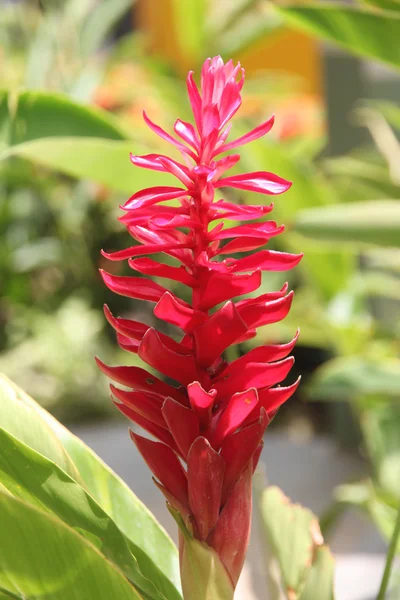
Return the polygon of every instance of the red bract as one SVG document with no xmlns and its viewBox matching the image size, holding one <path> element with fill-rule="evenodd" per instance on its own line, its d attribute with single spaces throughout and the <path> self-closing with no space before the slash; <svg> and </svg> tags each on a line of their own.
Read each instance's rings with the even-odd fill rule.
<svg viewBox="0 0 400 600">
<path fill-rule="evenodd" d="M 294 359 L 288 357 L 298 337 L 287 344 L 261 346 L 229 364 L 223 354 L 226 349 L 254 336 L 258 327 L 279 321 L 287 315 L 293 298 L 286 285 L 280 291 L 235 301 L 231 299 L 259 289 L 262 271 L 282 271 L 293 268 L 303 256 L 267 250 L 241 257 L 221 258 L 230 253 L 243 253 L 262 247 L 284 229 L 273 221 L 253 222 L 271 211 L 272 205 L 236 205 L 214 196 L 219 188 L 234 188 L 275 196 L 289 189 L 291 183 L 269 172 L 258 172 L 229 176 L 224 173 L 239 162 L 238 154 L 218 158 L 221 153 L 254 140 L 268 132 L 273 124 L 273 118 L 236 140 L 226 143 L 231 119 L 240 106 L 244 73 L 240 66 L 217 57 L 204 63 L 199 91 L 190 72 L 187 84 L 196 127 L 177 119 L 174 128 L 175 136 L 170 135 L 144 115 L 145 121 L 152 130 L 183 153 L 182 163 L 163 155 L 131 156 L 133 164 L 140 167 L 173 174 L 179 181 L 179 187 L 157 186 L 137 192 L 124 204 L 125 213 L 121 220 L 139 245 L 105 256 L 112 260 L 129 259 L 129 266 L 137 273 L 178 281 L 192 290 L 192 300 L 189 304 L 160 284 L 142 276 L 124 277 L 101 273 L 106 285 L 118 294 L 155 303 L 154 315 L 178 328 L 173 339 L 149 326 L 127 319 L 115 318 L 106 307 L 107 319 L 116 331 L 120 347 L 138 355 L 147 364 L 176 383 L 171 385 L 137 367 L 108 367 L 99 361 L 99 365 L 108 377 L 133 391 L 111 388 L 116 407 L 159 441 L 154 441 L 132 432 L 132 438 L 156 478 L 156 482 L 172 507 L 179 511 L 191 535 L 216 550 L 235 587 L 245 557 L 251 517 L 251 476 L 259 458 L 265 429 L 281 404 L 293 394 L 298 382 L 286 388 L 278 385 L 289 373 Z M 173 259 L 173 265 L 142 256 L 162 252 Z M 247 222 L 226 228 L 223 219 Z M 215 227 L 209 225 L 215 220 L 221 221 Z"/>
</svg>

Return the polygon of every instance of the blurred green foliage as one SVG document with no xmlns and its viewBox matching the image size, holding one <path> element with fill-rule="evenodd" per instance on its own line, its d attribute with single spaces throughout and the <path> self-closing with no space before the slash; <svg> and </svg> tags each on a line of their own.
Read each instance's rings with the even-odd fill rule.
<svg viewBox="0 0 400 600">
<path fill-rule="evenodd" d="M 7 87 L 0 100 L 0 167 L 1 293 L 0 314 L 2 370 L 49 407 L 70 418 L 95 411 L 106 404 L 103 385 L 91 359 L 95 352 L 117 364 L 118 353 L 98 309 L 109 297 L 97 274 L 100 247 L 116 250 L 128 244 L 116 219 L 119 201 L 137 189 L 166 181 L 165 175 L 132 169 L 127 154 L 165 150 L 162 142 L 149 135 L 141 121 L 141 109 L 146 105 L 152 117 L 165 124 L 178 117 L 189 118 L 189 104 L 182 101 L 184 85 L 174 66 L 161 57 L 148 54 L 144 37 L 136 31 L 111 44 L 109 35 L 131 2 L 83 2 L 43 3 L 43 11 L 26 2 L 8 4 L 1 14 L 1 70 Z M 301 334 L 297 357 L 309 351 L 318 367 L 300 391 L 302 398 L 348 403 L 362 433 L 363 447 L 371 462 L 371 480 L 341 487 L 336 495 L 340 505 L 355 505 L 367 511 L 385 536 L 390 536 L 400 496 L 400 342 L 400 210 L 400 147 L 399 142 L 400 108 L 387 100 L 361 103 L 354 114 L 360 125 L 368 128 L 372 140 L 368 147 L 356 148 L 348 156 L 329 158 L 322 153 L 326 139 L 318 130 L 295 126 L 290 135 L 281 130 L 243 148 L 241 169 L 267 169 L 294 181 L 292 189 L 275 203 L 275 219 L 287 224 L 287 233 L 271 247 L 306 253 L 303 261 L 289 277 L 297 296 L 286 322 L 269 327 L 237 351 L 268 340 L 287 340 L 300 324 Z M 399 68 L 400 13 L 397 0 L 349 4 L 310 3 L 291 6 L 246 0 L 209 7 L 205 2 L 173 3 L 178 43 L 197 73 L 206 53 L 220 53 L 226 58 L 252 46 L 272 31 L 276 35 L 285 22 L 325 39 L 336 42 L 348 50 Z M 249 79 L 241 118 L 236 121 L 234 134 L 240 135 L 256 120 L 270 116 L 273 107 L 292 99 L 300 123 L 306 109 L 297 79 L 265 72 Z M 150 314 L 144 306 L 114 296 L 110 302 L 113 312 Z M 285 282 L 282 274 L 268 274 L 263 283 L 264 290 L 275 288 Z M 78 103 L 91 101 L 107 111 Z M 235 196 L 235 200 L 247 202 L 246 194 Z M 337 436 L 347 425 L 340 421 Z"/>
</svg>

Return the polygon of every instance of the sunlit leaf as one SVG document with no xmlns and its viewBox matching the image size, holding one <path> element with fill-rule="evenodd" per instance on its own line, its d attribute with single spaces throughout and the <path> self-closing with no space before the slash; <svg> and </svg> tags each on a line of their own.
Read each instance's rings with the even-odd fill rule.
<svg viewBox="0 0 400 600">
<path fill-rule="evenodd" d="M 302 5 L 275 5 L 276 10 L 285 18 L 290 25 L 322 38 L 329 40 L 356 54 L 380 60 L 400 69 L 400 47 L 398 43 L 400 36 L 400 16 L 393 12 L 381 11 L 343 3 L 323 2 L 312 2 Z"/>
<path fill-rule="evenodd" d="M 117 568 L 102 555 L 94 545 L 56 517 L 0 490 L 0 526 L 2 534 L 2 542 L 0 546 L 0 589 L 12 598 L 49 598 L 56 600 L 109 600 L 114 597 L 120 600 L 140 600 L 141 596 Z"/>
<path fill-rule="evenodd" d="M 293 226 L 294 230 L 312 239 L 334 241 L 339 243 L 346 242 L 355 244 L 362 243 L 396 247 L 400 246 L 400 202 L 393 200 L 381 200 L 335 205 L 301 211 L 296 216 Z"/>
<path fill-rule="evenodd" d="M 0 376 L 0 388 L 3 394 L 1 400 L 0 425 L 15 437 L 53 461 L 75 479 L 80 481 L 102 508 L 113 520 L 122 533 L 129 539 L 143 575 L 151 579 L 159 590 L 172 600 L 180 598 L 180 584 L 177 551 L 173 543 L 151 513 L 117 475 L 103 463 L 99 457 L 80 440 L 65 428 L 18 387 L 5 377 Z"/>
</svg>

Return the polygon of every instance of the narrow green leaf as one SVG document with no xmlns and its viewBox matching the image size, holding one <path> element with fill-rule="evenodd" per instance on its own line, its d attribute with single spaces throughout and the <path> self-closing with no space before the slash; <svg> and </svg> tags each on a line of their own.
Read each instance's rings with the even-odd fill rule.
<svg viewBox="0 0 400 600">
<path fill-rule="evenodd" d="M 140 571 L 136 560 L 129 548 L 129 543 L 112 520 L 86 491 L 54 463 L 32 449 L 0 427 L 0 482 L 14 496 L 40 509 L 48 510 L 58 517 L 62 522 L 71 527 L 91 543 L 112 563 L 142 592 L 148 597 L 155 600 L 165 600 L 165 597 L 158 592 L 151 580 L 145 578 Z"/>
<path fill-rule="evenodd" d="M 294 230 L 312 239 L 339 242 L 373 244 L 396 247 L 400 247 L 400 202 L 395 200 L 383 200 L 379 201 L 369 201 L 329 206 L 301 211 L 296 216 L 293 226 Z"/>
<path fill-rule="evenodd" d="M 108 600 L 114 598 L 120 600 L 138 600 L 142 598 L 118 569 L 107 560 L 93 545 L 72 529 L 55 517 L 11 496 L 0 491 L 0 527 L 2 534 L 2 542 L 0 546 L 0 588 L 11 597 L 30 600 L 46 598 L 54 600 Z"/>
<path fill-rule="evenodd" d="M 107 38 L 118 23 L 128 10 L 132 8 L 133 0 L 102 0 L 104 1 L 95 5 L 87 17 L 83 25 L 81 33 L 81 48 L 84 55 L 89 56 L 102 49 L 102 45 L 106 42 Z"/>
<path fill-rule="evenodd" d="M 182 53 L 188 61 L 190 60 L 194 66 L 201 63 L 204 58 L 205 24 L 206 14 L 206 4 L 205 0 L 192 0 L 189 2 L 183 2 L 180 0 L 173 0 L 172 5 L 172 11 L 174 27 L 173 33 L 177 40 Z"/>
<path fill-rule="evenodd" d="M 302 5 L 274 5 L 276 10 L 285 18 L 290 25 L 322 38 L 329 40 L 355 54 L 380 60 L 390 65 L 400 68 L 400 46 L 398 42 L 400 38 L 400 16 L 396 13 L 376 10 L 342 3 L 313 2 Z"/>
</svg>

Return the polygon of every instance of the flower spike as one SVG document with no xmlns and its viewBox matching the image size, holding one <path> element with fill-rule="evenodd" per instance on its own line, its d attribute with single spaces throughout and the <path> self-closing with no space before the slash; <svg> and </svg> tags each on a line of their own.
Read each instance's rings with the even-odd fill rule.
<svg viewBox="0 0 400 600">
<path fill-rule="evenodd" d="M 105 307 L 106 318 L 115 330 L 120 347 L 136 354 L 148 365 L 160 373 L 160 379 L 140 367 L 110 367 L 98 360 L 99 367 L 109 378 L 126 389 L 111 385 L 112 398 L 118 409 L 136 424 L 154 437 L 156 442 L 131 431 L 131 437 L 148 465 L 181 529 L 180 546 L 184 599 L 199 598 L 190 583 L 187 545 L 192 538 L 219 559 L 233 592 L 241 571 L 246 552 L 251 520 L 251 477 L 261 454 L 265 429 L 280 406 L 296 391 L 299 381 L 283 388 L 279 385 L 287 376 L 293 364 L 291 353 L 299 334 L 286 344 L 262 345 L 229 363 L 224 354 L 227 349 L 255 336 L 258 328 L 285 319 L 294 297 L 286 285 L 280 290 L 249 298 L 245 295 L 260 289 L 262 272 L 290 270 L 299 263 L 303 254 L 289 254 L 263 248 L 271 238 L 282 233 L 284 227 L 262 218 L 273 209 L 273 204 L 238 205 L 217 197 L 218 188 L 231 188 L 276 196 L 288 191 L 292 183 L 270 172 L 260 171 L 230 176 L 225 173 L 240 162 L 240 154 L 219 155 L 251 142 L 268 133 L 274 124 L 274 116 L 240 138 L 228 141 L 232 118 L 240 107 L 244 73 L 241 65 L 215 57 L 204 62 L 199 88 L 190 72 L 187 79 L 187 88 L 195 124 L 176 119 L 172 136 L 144 115 L 145 122 L 155 133 L 180 151 L 184 158 L 183 163 L 162 154 L 130 155 L 133 166 L 173 174 L 177 179 L 177 186 L 157 186 L 136 192 L 123 206 L 124 214 L 120 219 L 138 245 L 104 256 L 112 261 L 127 260 L 132 269 L 143 276 L 118 276 L 102 272 L 105 284 L 117 294 L 155 303 L 154 315 L 175 327 L 176 335 L 171 337 L 139 322 L 115 316 Z M 162 285 L 153 281 L 150 276 L 180 282 L 191 291 L 191 302 L 187 302 Z M 155 253 L 169 256 L 166 264 L 147 257 Z M 225 227 L 224 219 L 236 221 L 238 225 Z M 166 384 L 162 375 L 175 382 Z"/>
</svg>

